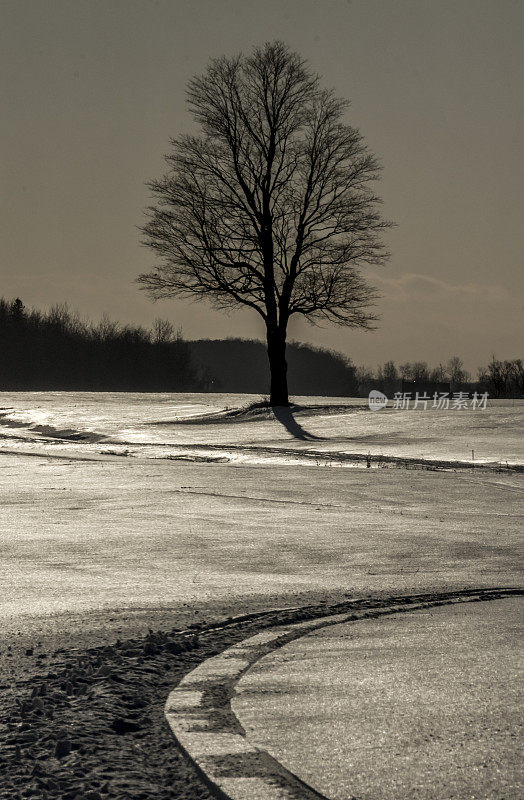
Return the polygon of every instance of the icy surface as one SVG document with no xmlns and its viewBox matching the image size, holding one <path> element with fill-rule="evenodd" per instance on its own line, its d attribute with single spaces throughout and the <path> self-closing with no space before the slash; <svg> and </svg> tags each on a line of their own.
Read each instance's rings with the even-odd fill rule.
<svg viewBox="0 0 524 800">
<path fill-rule="evenodd" d="M 0 398 L 0 586 L 0 616 L 5 620 L 29 615 L 101 609 L 171 607 L 175 604 L 237 600 L 240 612 L 248 598 L 276 598 L 296 604 L 297 593 L 407 591 L 449 587 L 519 585 L 518 551 L 523 475 L 507 469 L 430 471 L 374 460 L 369 470 L 363 461 L 342 459 L 345 452 L 467 461 L 475 447 L 475 460 L 522 462 L 519 436 L 524 404 L 510 401 L 496 403 L 483 412 L 369 412 L 360 399 L 302 398 L 302 403 L 315 407 L 295 415 L 295 429 L 284 415 L 280 421 L 264 411 L 255 419 L 178 424 L 174 420 L 204 414 L 219 416 L 221 411 L 261 399 L 247 396 L 65 393 L 4 393 Z"/>
<path fill-rule="evenodd" d="M 512 400 L 490 401 L 486 409 L 446 410 L 395 410 L 391 408 L 371 412 L 364 398 L 294 398 L 297 405 L 309 407 L 294 414 L 295 428 L 291 429 L 275 419 L 271 412 L 258 418 L 247 415 L 229 423 L 211 424 L 226 409 L 238 408 L 261 400 L 259 396 L 220 394 L 66 393 L 5 393 L 0 393 L 0 447 L 12 449 L 47 449 L 57 452 L 73 442 L 84 449 L 97 451 L 113 446 L 130 456 L 208 455 L 245 463 L 279 462 L 298 463 L 304 450 L 317 452 L 319 456 L 354 453 L 434 460 L 523 463 L 524 401 Z M 193 424 L 178 424 L 191 419 Z"/>
<path fill-rule="evenodd" d="M 327 798 L 340 800 L 358 796 L 359 800 L 449 800 L 453 798 L 489 798 L 493 800 L 519 800 L 523 790 L 520 746 L 522 693 L 519 645 L 522 641 L 522 597 L 484 603 L 468 603 L 328 627 L 292 642 L 262 658 L 241 678 L 231 704 L 251 744 L 268 751 L 284 766 Z"/>
</svg>

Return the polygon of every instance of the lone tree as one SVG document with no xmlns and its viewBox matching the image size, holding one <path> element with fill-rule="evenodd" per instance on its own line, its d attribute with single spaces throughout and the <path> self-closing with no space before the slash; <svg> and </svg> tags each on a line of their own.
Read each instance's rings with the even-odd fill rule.
<svg viewBox="0 0 524 800">
<path fill-rule="evenodd" d="M 253 55 L 213 59 L 204 74 L 191 79 L 188 88 L 189 107 L 202 132 L 198 135 L 185 135 L 171 140 L 172 152 L 165 157 L 170 169 L 164 177 L 148 184 L 158 202 L 148 209 L 143 240 L 160 258 L 156 270 L 137 279 L 154 299 L 185 295 L 213 301 L 218 308 L 245 306 L 257 312 L 265 322 L 271 379 L 270 404 L 288 405 L 286 338 L 290 316 L 300 314 L 312 322 L 324 320 L 352 327 L 370 328 L 376 317 L 369 311 L 377 294 L 360 275 L 362 265 L 383 263 L 388 256 L 381 239 L 382 230 L 390 225 L 378 214 L 379 199 L 369 185 L 379 176 L 378 162 L 368 151 L 359 132 L 342 121 L 347 103 L 323 88 L 303 60 L 279 41 L 254 50 Z"/>
</svg>

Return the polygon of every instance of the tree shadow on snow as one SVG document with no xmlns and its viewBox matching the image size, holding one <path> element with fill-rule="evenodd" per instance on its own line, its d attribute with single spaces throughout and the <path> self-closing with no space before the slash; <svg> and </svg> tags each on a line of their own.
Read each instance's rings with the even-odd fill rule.
<svg viewBox="0 0 524 800">
<path fill-rule="evenodd" d="M 316 436 L 310 433 L 306 430 L 297 422 L 293 416 L 292 411 L 289 407 L 279 406 L 273 406 L 272 410 L 275 417 L 286 429 L 294 438 L 306 441 L 323 440 L 323 437 Z"/>
</svg>

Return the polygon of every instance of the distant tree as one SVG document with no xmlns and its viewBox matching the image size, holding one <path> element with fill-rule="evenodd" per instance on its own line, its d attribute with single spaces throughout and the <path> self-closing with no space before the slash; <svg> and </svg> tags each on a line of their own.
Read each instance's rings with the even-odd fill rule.
<svg viewBox="0 0 524 800">
<path fill-rule="evenodd" d="M 288 324 L 292 315 L 302 315 L 312 322 L 324 320 L 352 327 L 370 328 L 376 318 L 370 310 L 376 295 L 360 274 L 362 266 L 383 264 L 388 257 L 380 236 L 387 225 L 378 212 L 379 199 L 370 187 L 380 174 L 377 161 L 368 151 L 359 132 L 342 121 L 347 103 L 320 87 L 320 82 L 298 55 L 279 42 L 255 49 L 252 55 L 213 59 L 204 74 L 191 80 L 188 91 L 189 106 L 202 134 L 171 139 L 172 153 L 165 157 L 171 171 L 149 185 L 158 202 L 148 209 L 143 241 L 161 259 L 154 271 L 137 278 L 153 299 L 182 295 L 212 301 L 218 308 L 245 307 L 254 310 L 264 320 L 271 377 L 271 404 L 288 405 L 286 346 Z"/>
<path fill-rule="evenodd" d="M 524 395 L 524 365 L 522 359 L 516 359 L 511 362 L 512 365 L 511 370 L 512 376 L 512 380 L 517 396 L 521 396 Z"/>
<path fill-rule="evenodd" d="M 11 304 L 11 310 L 13 317 L 18 318 L 22 317 L 25 313 L 25 308 L 23 303 L 20 298 L 16 298 Z"/>
<path fill-rule="evenodd" d="M 458 356 L 453 356 L 448 361 L 446 367 L 446 374 L 453 388 L 459 387 L 463 384 L 469 381 L 469 374 L 464 368 L 463 362 Z"/>
<path fill-rule="evenodd" d="M 432 382 L 440 383 L 445 382 L 448 380 L 446 369 L 440 362 L 438 366 L 431 369 L 429 377 Z"/>
<path fill-rule="evenodd" d="M 491 361 L 487 367 L 483 367 L 479 369 L 478 378 L 480 383 L 485 385 L 491 396 L 498 397 L 503 395 L 505 388 L 505 377 L 503 371 L 503 362 L 496 359 L 493 354 Z"/>
<path fill-rule="evenodd" d="M 383 366 L 379 369 L 378 378 L 382 380 L 386 383 L 392 384 L 398 380 L 398 372 L 395 363 L 392 361 L 386 361 Z"/>
<path fill-rule="evenodd" d="M 358 390 L 358 396 L 364 397 L 368 395 L 370 391 L 374 388 L 377 381 L 373 371 L 363 365 L 356 368 L 356 379 Z"/>
<path fill-rule="evenodd" d="M 524 393 L 524 367 L 522 359 L 508 360 L 503 361 L 496 359 L 494 355 L 487 367 L 480 368 L 478 376 L 480 385 L 494 397 L 521 397 Z"/>
<path fill-rule="evenodd" d="M 156 318 L 153 323 L 151 334 L 152 341 L 156 343 L 164 343 L 172 341 L 176 337 L 175 329 L 172 323 L 168 320 Z"/>
<path fill-rule="evenodd" d="M 429 380 L 429 370 L 426 362 L 407 362 L 404 364 L 400 365 L 399 369 L 401 375 L 404 380 L 408 380 L 416 382 L 425 382 Z"/>
<path fill-rule="evenodd" d="M 118 323 L 110 319 L 107 314 L 104 314 L 97 326 L 93 328 L 93 333 L 96 339 L 102 341 L 107 341 L 111 342 L 115 340 L 118 335 L 119 328 Z"/>
<path fill-rule="evenodd" d="M 407 362 L 399 366 L 399 370 L 401 377 L 405 380 L 406 380 L 410 379 L 411 375 L 411 362 Z"/>
</svg>

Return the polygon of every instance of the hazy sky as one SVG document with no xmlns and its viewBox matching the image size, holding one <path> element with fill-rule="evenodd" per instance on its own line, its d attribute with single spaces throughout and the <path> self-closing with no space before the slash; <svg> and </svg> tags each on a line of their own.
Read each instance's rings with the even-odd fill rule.
<svg viewBox="0 0 524 800">
<path fill-rule="evenodd" d="M 378 190 L 384 200 L 384 214 L 399 225 L 386 236 L 393 256 L 389 266 L 367 273 L 382 293 L 380 329 L 371 334 L 333 326 L 314 328 L 302 321 L 292 322 L 290 337 L 335 348 L 362 364 L 420 359 L 436 363 L 458 353 L 472 370 L 492 354 L 506 358 L 522 356 L 524 257 L 523 148 L 524 138 L 524 3 L 518 0 L 191 0 L 0 0 L 0 39 L 2 178 L 1 296 L 21 297 L 27 305 L 43 306 L 65 301 L 82 314 L 97 319 L 105 312 L 117 320 L 149 325 L 156 316 L 166 317 L 182 327 L 185 338 L 263 335 L 257 315 L 239 311 L 228 316 L 187 301 L 163 301 L 153 305 L 134 283 L 136 275 L 153 267 L 153 255 L 140 245 L 138 228 L 150 198 L 144 182 L 163 173 L 169 137 L 191 127 L 184 101 L 187 79 L 203 70 L 210 57 L 237 52 L 279 38 L 299 52 L 338 94 L 351 100 L 347 121 L 359 128 L 384 167 Z"/>
</svg>

